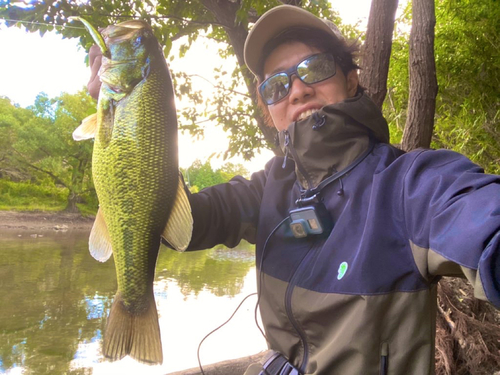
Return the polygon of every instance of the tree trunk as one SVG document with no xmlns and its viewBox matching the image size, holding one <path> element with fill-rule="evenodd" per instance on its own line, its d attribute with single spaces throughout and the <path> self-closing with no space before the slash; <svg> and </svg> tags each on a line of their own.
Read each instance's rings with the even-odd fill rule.
<svg viewBox="0 0 500 375">
<path fill-rule="evenodd" d="M 498 315 L 487 302 L 478 301 L 474 296 L 470 284 L 451 278 L 444 278 L 439 282 L 438 295 L 438 311 L 436 325 L 436 375 L 468 374 L 474 375 L 491 374 L 497 370 L 500 363 L 499 344 L 500 331 L 497 326 Z M 407 152 L 419 147 L 429 148 L 433 132 L 436 97 L 438 89 L 436 75 L 434 52 L 434 31 L 435 19 L 434 0 L 413 0 L 413 22 L 410 37 L 410 90 L 407 120 L 403 136 L 402 147 Z"/>
<path fill-rule="evenodd" d="M 434 53 L 434 37 L 435 13 L 434 0 L 413 0 L 413 21 L 410 36 L 409 67 L 410 80 L 409 101 L 407 119 L 403 135 L 402 146 L 403 150 L 408 151 L 421 147 L 429 148 L 433 130 L 437 91 L 438 91 Z"/>
<path fill-rule="evenodd" d="M 68 196 L 67 202 L 67 206 L 65 207 L 64 212 L 74 213 L 78 213 L 79 211 L 77 204 L 79 201 L 79 195 L 75 192 L 70 189 Z"/>
<path fill-rule="evenodd" d="M 381 108 L 387 92 L 387 81 L 392 43 L 392 37 L 393 33 L 398 0 L 372 0 L 366 35 L 366 39 L 361 52 L 361 59 L 360 84 L 365 87 L 368 94 L 379 108 Z"/>
<path fill-rule="evenodd" d="M 83 189 L 84 180 L 84 176 L 87 166 L 90 162 L 91 158 L 81 158 L 82 152 L 76 156 L 76 160 L 71 163 L 72 167 L 72 173 L 71 180 L 67 202 L 67 206 L 63 211 L 73 213 L 78 213 L 79 210 L 76 204 L 81 202 L 81 193 Z"/>
<path fill-rule="evenodd" d="M 257 88 L 255 79 L 252 73 L 246 67 L 244 60 L 244 46 L 248 33 L 246 27 L 242 24 L 237 24 L 237 12 L 239 9 L 239 2 L 212 0 L 201 0 L 201 2 L 215 17 L 218 22 L 222 24 L 230 40 L 230 44 L 234 51 L 239 65 L 242 69 L 242 73 L 244 77 L 247 88 L 253 102 L 256 106 L 257 100 Z M 263 116 L 258 114 L 255 116 L 258 126 L 272 151 L 276 154 L 281 154 L 281 149 L 274 144 L 275 137 L 277 132 L 275 128 L 267 126 Z"/>
</svg>

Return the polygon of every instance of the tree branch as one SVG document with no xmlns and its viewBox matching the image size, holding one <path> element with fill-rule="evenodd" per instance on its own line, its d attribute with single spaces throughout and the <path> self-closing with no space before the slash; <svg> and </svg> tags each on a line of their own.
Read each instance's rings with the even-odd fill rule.
<svg viewBox="0 0 500 375">
<path fill-rule="evenodd" d="M 251 96 L 247 94 L 221 86 L 215 84 L 210 81 L 204 77 L 197 74 L 192 74 L 190 75 L 186 75 L 189 77 L 196 77 L 200 78 L 204 80 L 213 86 L 213 87 L 223 89 L 224 91 L 228 91 L 245 97 L 250 98 L 251 98 Z"/>
<path fill-rule="evenodd" d="M 197 24 L 202 25 L 206 25 L 227 26 L 223 24 L 216 21 L 199 21 L 191 19 L 187 19 L 182 17 L 170 14 L 165 15 L 149 15 L 148 17 L 152 19 L 175 19 L 183 22 Z M 99 13 L 96 15 L 111 18 L 119 18 L 138 19 L 142 18 L 141 15 L 114 15 L 107 13 Z M 82 16 L 87 16 L 91 17 L 97 14 L 82 14 Z M 78 29 L 85 29 L 81 27 L 78 27 Z M 60 25 L 54 25 L 57 26 L 62 26 Z M 24 22 L 26 21 L 21 21 Z"/>
<path fill-rule="evenodd" d="M 216 119 L 232 117 L 231 116 L 230 114 L 226 115 L 218 115 L 212 118 L 209 118 L 195 122 L 189 125 L 197 125 L 208 122 L 213 121 L 217 120 Z M 241 112 L 236 112 L 235 114 L 238 116 L 251 118 L 252 120 L 255 117 L 247 113 Z M 212 113 L 215 112 L 214 110 Z"/>
<path fill-rule="evenodd" d="M 58 177 L 51 172 L 43 169 L 32 164 L 26 161 L 24 156 L 18 151 L 14 148 L 11 148 L 23 159 L 18 159 L 19 162 L 33 169 L 43 173 L 46 174 L 51 177 L 56 184 L 59 184 L 69 189 L 69 188 L 65 182 L 64 182 Z"/>
</svg>

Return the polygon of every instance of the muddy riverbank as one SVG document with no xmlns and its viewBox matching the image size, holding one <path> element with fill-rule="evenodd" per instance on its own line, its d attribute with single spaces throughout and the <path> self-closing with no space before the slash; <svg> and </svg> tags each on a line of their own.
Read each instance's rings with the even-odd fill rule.
<svg viewBox="0 0 500 375">
<path fill-rule="evenodd" d="M 20 229 L 43 230 L 75 230 L 73 229 L 83 230 L 90 229 L 94 221 L 94 217 L 84 217 L 80 214 L 60 212 L 20 211 L 0 211 L 0 229 L 7 230 L 11 229 L 15 230 Z"/>
</svg>

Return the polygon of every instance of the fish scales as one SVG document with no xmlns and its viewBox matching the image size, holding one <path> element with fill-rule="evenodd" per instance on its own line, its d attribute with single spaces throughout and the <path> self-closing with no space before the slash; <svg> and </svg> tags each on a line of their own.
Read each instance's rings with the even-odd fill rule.
<svg viewBox="0 0 500 375">
<path fill-rule="evenodd" d="M 101 208 L 106 219 L 114 250 L 122 247 L 123 251 L 114 251 L 118 284 L 126 306 L 132 306 L 139 309 L 144 305 L 145 289 L 147 285 L 152 286 L 151 279 L 154 275 L 154 267 L 159 247 L 160 235 L 165 226 L 171 206 L 174 201 L 178 179 L 176 131 L 168 125 L 177 121 L 165 107 L 169 99 L 168 91 L 169 81 L 153 71 L 148 79 L 138 84 L 129 96 L 121 100 L 115 109 L 112 138 L 107 142 L 105 128 L 97 134 L 93 155 L 94 179 Z M 139 108 L 133 112 L 128 108 Z"/>
<path fill-rule="evenodd" d="M 149 25 L 142 21 L 129 21 L 110 26 L 99 33 L 85 20 L 77 18 L 85 24 L 100 47 L 103 54 L 103 61 L 100 73 L 102 84 L 99 98 L 97 115 L 87 118 L 73 134 L 76 141 L 95 137 L 93 156 L 93 178 L 100 206 L 89 240 L 90 253 L 99 261 L 106 261 L 112 253 L 114 257 L 118 288 L 108 319 L 103 341 L 103 354 L 113 361 L 128 355 L 144 363 L 161 363 L 163 359 L 158 319 L 153 290 L 155 267 L 162 235 L 176 250 L 184 251 L 189 243 L 193 224 L 190 207 L 178 169 L 177 140 L 177 122 L 171 78 L 161 49 Z"/>
</svg>

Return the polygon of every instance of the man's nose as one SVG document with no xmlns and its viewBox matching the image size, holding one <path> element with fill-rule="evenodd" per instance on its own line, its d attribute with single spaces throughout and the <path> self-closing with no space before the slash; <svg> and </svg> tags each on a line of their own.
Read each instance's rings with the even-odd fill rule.
<svg viewBox="0 0 500 375">
<path fill-rule="evenodd" d="M 311 86 L 306 84 L 299 79 L 296 75 L 292 75 L 291 80 L 290 97 L 289 99 L 291 103 L 296 103 L 300 102 L 309 97 L 313 95 L 314 90 Z"/>
</svg>

